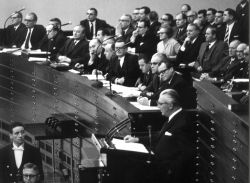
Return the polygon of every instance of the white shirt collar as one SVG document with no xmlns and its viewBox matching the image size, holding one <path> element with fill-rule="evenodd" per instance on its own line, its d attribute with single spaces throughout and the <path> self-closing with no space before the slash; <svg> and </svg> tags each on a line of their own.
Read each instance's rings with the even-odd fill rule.
<svg viewBox="0 0 250 183">
<path fill-rule="evenodd" d="M 183 108 L 180 108 L 177 110 L 169 116 L 169 118 L 168 122 L 176 115 L 183 110 L 181 109 Z"/>
<path fill-rule="evenodd" d="M 23 144 L 19 146 L 17 146 L 17 145 L 13 143 L 13 149 L 17 149 L 24 150 L 24 144 Z"/>
<path fill-rule="evenodd" d="M 209 49 L 215 44 L 216 40 L 210 43 L 209 44 Z"/>
</svg>

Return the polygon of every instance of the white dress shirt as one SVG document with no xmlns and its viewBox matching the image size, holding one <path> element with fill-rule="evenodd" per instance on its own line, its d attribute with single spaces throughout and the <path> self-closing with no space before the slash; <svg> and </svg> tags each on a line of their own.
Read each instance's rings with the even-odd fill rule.
<svg viewBox="0 0 250 183">
<path fill-rule="evenodd" d="M 13 148 L 15 159 L 16 165 L 18 169 L 20 166 L 21 166 L 23 154 L 24 149 L 24 145 L 20 145 L 18 148 L 13 142 Z"/>
</svg>

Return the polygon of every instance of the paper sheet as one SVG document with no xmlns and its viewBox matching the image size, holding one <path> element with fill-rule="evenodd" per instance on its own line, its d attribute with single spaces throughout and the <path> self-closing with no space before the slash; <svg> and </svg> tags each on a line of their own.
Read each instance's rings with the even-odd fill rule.
<svg viewBox="0 0 250 183">
<path fill-rule="evenodd" d="M 149 153 L 148 151 L 143 144 L 139 143 L 127 143 L 123 140 L 114 138 L 113 137 L 112 142 L 114 145 L 116 149 L 130 151 L 145 153 Z"/>
</svg>

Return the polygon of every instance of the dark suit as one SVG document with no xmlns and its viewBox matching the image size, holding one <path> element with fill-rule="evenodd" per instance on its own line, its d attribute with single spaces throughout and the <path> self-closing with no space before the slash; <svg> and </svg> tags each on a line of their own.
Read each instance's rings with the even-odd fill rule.
<svg viewBox="0 0 250 183">
<path fill-rule="evenodd" d="M 124 62 L 121 69 L 120 63 L 117 57 L 113 58 L 110 62 L 110 66 L 108 76 L 107 74 L 107 79 L 112 81 L 114 83 L 116 78 L 119 78 L 124 77 L 125 79 L 123 86 L 134 86 L 136 81 L 140 74 L 140 72 L 138 62 L 138 57 L 135 55 L 131 55 L 133 54 L 126 53 L 124 58 Z"/>
<path fill-rule="evenodd" d="M 152 79 L 152 81 L 148 84 L 146 88 L 141 94 L 141 96 L 145 96 L 146 94 L 144 93 L 148 92 L 151 92 L 156 93 L 158 91 L 160 83 L 160 80 L 158 74 L 153 74 Z"/>
<path fill-rule="evenodd" d="M 31 49 L 34 50 L 39 49 L 40 43 L 46 34 L 46 32 L 45 28 L 41 25 L 35 25 L 30 38 L 31 46 L 32 46 Z M 25 35 L 22 45 L 25 41 L 26 35 L 28 31 L 27 27 L 26 30 Z"/>
<path fill-rule="evenodd" d="M 224 40 L 226 28 L 226 24 L 223 23 L 220 27 L 216 27 L 216 34 L 217 40 L 225 41 Z"/>
<path fill-rule="evenodd" d="M 66 56 L 71 59 L 71 66 L 74 66 L 76 63 L 87 64 L 89 59 L 89 43 L 87 40 L 83 39 L 81 39 L 75 46 L 74 41 L 74 39 L 68 39 L 65 43 L 63 47 L 60 49 L 57 55 L 58 56 L 62 55 L 65 56 Z"/>
<path fill-rule="evenodd" d="M 196 60 L 198 56 L 200 47 L 201 47 L 201 45 L 205 40 L 204 36 L 200 35 L 199 35 L 195 41 L 193 42 L 195 43 L 189 43 L 186 47 L 184 51 L 183 51 L 180 49 L 177 55 L 176 61 L 179 65 L 180 63 L 188 65 L 190 63 Z"/>
<path fill-rule="evenodd" d="M 241 34 L 242 42 L 247 43 L 245 44 L 249 44 L 249 3 L 250 2 L 246 1 L 246 5 L 243 7 L 242 8 L 240 3 L 239 3 L 236 8 L 236 12 L 238 16 L 239 22 L 240 27 L 242 28 L 241 30 Z"/>
<path fill-rule="evenodd" d="M 102 71 L 103 75 L 105 75 L 107 73 L 108 69 L 108 65 L 109 63 L 104 54 L 104 48 L 101 53 L 100 58 L 99 56 L 95 56 L 94 61 L 92 65 L 89 65 L 85 64 L 84 67 L 84 73 L 86 74 L 88 74 L 86 73 L 91 74 L 94 69 L 96 69 L 100 71 Z"/>
<path fill-rule="evenodd" d="M 229 43 L 234 40 L 238 40 L 243 41 L 242 39 L 241 30 L 242 28 L 238 22 L 234 22 L 234 24 L 230 33 L 229 39 Z M 225 33 L 226 31 L 227 25 L 226 27 L 225 25 Z"/>
<path fill-rule="evenodd" d="M 125 33 L 123 30 L 122 36 L 125 41 L 125 43 L 131 42 L 130 41 L 130 39 L 134 30 L 134 29 L 131 25 L 126 31 Z"/>
<path fill-rule="evenodd" d="M 157 32 L 158 32 L 161 25 L 161 23 L 157 21 L 156 21 L 152 23 L 149 28 L 149 32 L 152 32 L 150 33 L 154 35 L 157 36 Z"/>
<path fill-rule="evenodd" d="M 195 134 L 194 125 L 190 119 L 189 113 L 183 110 L 178 113 L 169 121 L 164 124 L 159 134 L 157 142 L 155 147 L 156 165 L 156 181 L 158 178 L 158 182 L 181 183 L 192 183 L 192 174 L 194 170 L 194 166 L 192 166 L 195 149 L 194 143 L 195 141 Z M 168 135 L 168 133 L 173 135 Z"/>
<path fill-rule="evenodd" d="M 161 183 L 165 182 L 170 183 L 189 183 L 193 182 L 194 171 L 193 160 L 195 152 L 195 132 L 193 120 L 190 114 L 186 110 L 181 110 L 168 121 L 165 122 L 161 130 L 152 135 L 152 143 L 153 149 L 155 156 L 151 165 L 152 165 L 151 171 L 149 172 L 151 175 L 151 179 L 150 183 Z M 148 145 L 149 137 L 139 137 L 141 143 Z M 143 176 L 147 176 L 144 172 Z"/>
<path fill-rule="evenodd" d="M 202 72 L 206 72 L 208 73 L 213 72 L 219 69 L 219 67 L 218 67 L 221 60 L 228 55 L 228 48 L 227 44 L 222 41 L 216 41 L 212 47 L 208 50 L 208 42 L 203 42 L 199 51 L 199 54 L 195 63 L 195 67 L 201 66 L 202 68 Z"/>
<path fill-rule="evenodd" d="M 181 101 L 183 105 L 182 107 L 188 109 L 192 108 L 196 108 L 197 103 L 196 102 L 196 96 L 195 89 L 185 81 L 181 75 L 177 73 L 174 73 L 174 74 L 170 80 L 171 81 L 164 81 L 160 83 L 160 87 L 158 88 L 157 92 L 154 93 L 152 97 L 151 95 L 151 101 L 150 105 L 155 106 L 161 92 L 166 89 L 172 89 L 176 90 L 180 97 L 180 101 Z"/>
<path fill-rule="evenodd" d="M 17 174 L 19 174 L 19 179 L 23 180 L 22 179 L 22 173 L 23 165 L 26 163 L 30 162 L 35 164 L 38 166 L 42 180 L 43 180 L 44 174 L 43 176 L 42 160 L 41 155 L 39 149 L 36 148 L 30 145 L 25 143 L 24 146 L 23 158 L 22 159 L 21 165 L 18 169 L 16 165 L 15 160 L 14 150 L 12 150 L 13 145 L 12 144 L 8 145 L 0 150 L 0 182 L 6 183 L 10 183 L 17 182 L 18 178 Z"/>
<path fill-rule="evenodd" d="M 148 30 L 144 36 L 138 35 L 136 38 L 134 43 L 131 43 L 127 46 L 134 47 L 135 47 L 135 52 L 138 53 L 143 53 L 149 55 L 151 57 L 155 52 L 156 54 L 157 48 L 158 38 L 150 32 Z"/>
<path fill-rule="evenodd" d="M 152 81 L 153 79 L 153 75 L 151 71 L 151 70 L 147 73 L 141 73 L 140 78 L 140 82 L 142 85 L 147 87 Z"/>
<path fill-rule="evenodd" d="M 13 47 L 11 46 L 15 45 L 20 48 L 23 42 L 23 40 L 25 40 L 26 33 L 26 29 L 27 29 L 25 25 L 22 22 L 16 30 L 15 29 L 13 25 L 10 25 L 6 28 L 5 33 L 5 46 L 9 47 Z"/>
<path fill-rule="evenodd" d="M 187 26 L 184 27 L 180 29 L 181 28 L 177 28 L 176 34 L 174 36 L 175 39 L 182 45 L 184 41 L 187 36 L 186 30 L 187 28 Z"/>
<path fill-rule="evenodd" d="M 42 51 L 46 51 L 51 52 L 51 60 L 55 60 L 56 56 L 56 55 L 63 46 L 65 42 L 67 39 L 67 38 L 62 31 L 59 31 L 55 37 L 51 39 L 48 39 L 47 35 L 45 35 L 45 36 L 42 40 L 39 47 Z"/>
<path fill-rule="evenodd" d="M 111 32 L 113 28 L 114 29 L 113 27 L 108 24 L 107 24 L 105 20 L 102 20 L 97 18 L 96 21 L 95 33 L 94 31 L 95 37 L 99 28 L 107 28 L 111 30 Z M 87 19 L 83 19 L 85 20 L 80 21 L 80 24 L 85 27 L 85 34 L 87 39 L 90 40 L 92 39 L 93 35 L 91 35 L 91 30 L 89 25 L 89 21 Z"/>
</svg>

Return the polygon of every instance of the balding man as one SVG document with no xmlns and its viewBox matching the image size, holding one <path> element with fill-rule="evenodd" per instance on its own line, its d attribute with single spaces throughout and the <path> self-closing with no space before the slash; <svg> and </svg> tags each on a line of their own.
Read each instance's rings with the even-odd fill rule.
<svg viewBox="0 0 250 183">
<path fill-rule="evenodd" d="M 99 73 L 97 74 L 105 75 L 107 71 L 108 63 L 108 62 L 104 54 L 104 48 L 103 48 L 101 43 L 99 39 L 95 38 L 93 38 L 89 43 L 89 52 L 90 58 L 87 64 L 84 65 L 84 73 L 89 74 L 89 73 L 96 74 L 97 71 Z"/>
<path fill-rule="evenodd" d="M 165 182 L 177 183 L 178 182 L 187 183 L 191 183 L 193 174 L 194 167 L 192 163 L 195 150 L 195 135 L 194 124 L 190 117 L 190 114 L 181 107 L 182 101 L 176 91 L 172 89 L 166 89 L 161 92 L 157 103 L 163 116 L 168 118 L 164 124 L 161 130 L 152 135 L 152 142 L 153 151 L 155 155 L 155 159 L 153 159 L 153 166 L 151 170 L 151 180 L 158 183 Z M 148 137 L 132 137 L 130 134 L 124 137 L 125 142 L 141 142 L 145 144 L 149 141 Z"/>
<path fill-rule="evenodd" d="M 11 16 L 12 24 L 7 27 L 5 33 L 5 46 L 10 47 L 16 47 L 20 48 L 26 35 L 26 27 L 22 22 L 22 18 L 23 18 L 21 13 L 20 12 L 16 12 L 18 13 L 15 13 Z"/>
<path fill-rule="evenodd" d="M 89 56 L 88 52 L 89 48 L 89 44 L 85 36 L 85 29 L 82 25 L 78 25 L 74 27 L 73 32 L 73 38 L 66 41 L 64 45 L 59 51 L 57 55 L 57 60 L 59 63 L 63 63 L 67 66 L 74 67 L 77 63 L 80 64 L 87 64 L 88 62 Z"/>
<path fill-rule="evenodd" d="M 41 25 L 36 24 L 38 19 L 36 14 L 32 12 L 26 15 L 24 20 L 27 29 L 26 30 L 26 36 L 21 46 L 22 49 L 29 49 L 34 50 L 39 49 L 39 47 L 40 43 L 44 36 L 45 36 L 46 32 L 45 28 Z"/>
<path fill-rule="evenodd" d="M 125 14 L 120 17 L 119 22 L 116 28 L 116 35 L 120 37 L 124 37 L 122 38 L 126 41 L 124 42 L 127 43 L 129 42 L 131 37 L 134 30 L 134 28 L 133 28 L 131 23 L 132 21 L 132 16 L 128 14 Z"/>
<path fill-rule="evenodd" d="M 182 4 L 181 9 L 181 13 L 186 14 L 187 14 L 187 12 L 191 10 L 191 6 L 188 4 Z"/>
<path fill-rule="evenodd" d="M 50 52 L 51 54 L 51 60 L 55 60 L 56 58 L 56 56 L 59 51 L 63 46 L 67 38 L 66 37 L 62 31 L 58 28 L 58 26 L 50 24 L 46 27 L 46 31 L 47 33 L 42 40 L 39 47 L 42 51 Z"/>
</svg>

